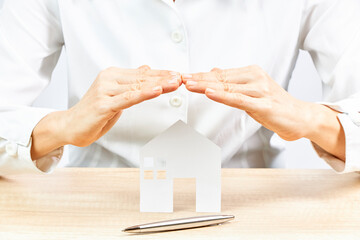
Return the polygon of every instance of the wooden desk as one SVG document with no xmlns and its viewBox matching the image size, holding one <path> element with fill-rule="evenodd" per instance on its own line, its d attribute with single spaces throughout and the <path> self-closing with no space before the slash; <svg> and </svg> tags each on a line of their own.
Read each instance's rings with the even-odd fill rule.
<svg viewBox="0 0 360 240">
<path fill-rule="evenodd" d="M 147 235 L 132 235 L 121 232 L 123 228 L 141 223 L 203 214 L 195 213 L 195 190 L 191 180 L 178 180 L 175 185 L 175 212 L 170 214 L 158 213 L 139 213 L 139 180 L 137 169 L 59 169 L 51 175 L 20 175 L 0 179 L 0 240 L 17 239 L 47 239 L 206 239 L 351 239 L 360 239 L 360 174 L 338 175 L 329 170 L 287 170 L 265 169 L 224 169 L 222 173 L 222 213 L 236 215 L 235 221 L 219 226 Z"/>
</svg>

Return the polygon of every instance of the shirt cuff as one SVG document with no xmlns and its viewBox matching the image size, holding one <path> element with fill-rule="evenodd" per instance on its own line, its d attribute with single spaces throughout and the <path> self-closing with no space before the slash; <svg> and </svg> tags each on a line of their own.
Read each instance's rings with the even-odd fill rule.
<svg viewBox="0 0 360 240">
<path fill-rule="evenodd" d="M 31 159 L 31 150 L 32 140 L 31 135 L 33 130 L 40 120 L 48 114 L 55 111 L 51 109 L 27 107 L 17 107 L 6 109 L 4 107 L 0 107 L 0 123 L 2 123 L 0 129 L 0 175 L 20 174 L 27 173 L 49 173 L 57 166 L 61 159 L 63 154 L 63 147 L 57 149 L 43 157 L 34 161 Z"/>
<path fill-rule="evenodd" d="M 355 172 L 360 171 L 360 127 L 356 123 L 355 119 L 354 121 L 354 116 L 350 116 L 350 114 L 343 113 L 339 113 L 338 118 L 343 128 L 345 133 L 346 153 L 346 160 L 345 162 L 327 152 L 313 142 L 312 143 L 313 146 L 318 155 L 323 159 L 338 173 L 342 173 Z"/>
<path fill-rule="evenodd" d="M 31 154 L 31 142 L 26 146 L 20 145 L 13 142 L 3 141 L 6 143 L 0 146 L 0 175 L 24 174 L 25 173 L 49 173 L 53 171 L 61 160 L 63 153 L 63 147 L 59 148 L 55 150 L 43 157 L 37 160 L 32 161 Z"/>
<path fill-rule="evenodd" d="M 61 160 L 64 151 L 64 147 L 61 147 L 53 151 L 41 158 L 36 160 L 32 160 L 37 169 L 44 173 L 51 173 L 57 166 Z"/>
</svg>

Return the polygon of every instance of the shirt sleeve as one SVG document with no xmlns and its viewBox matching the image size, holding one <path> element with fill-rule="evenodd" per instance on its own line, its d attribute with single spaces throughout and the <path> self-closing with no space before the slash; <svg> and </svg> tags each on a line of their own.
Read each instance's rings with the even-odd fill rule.
<svg viewBox="0 0 360 240">
<path fill-rule="evenodd" d="M 300 48 L 309 52 L 322 81 L 323 91 L 323 104 L 335 110 L 339 111 L 338 118 L 345 132 L 346 144 L 346 161 L 344 162 L 325 151 L 313 143 L 313 145 L 319 156 L 323 158 L 333 169 L 340 173 L 360 171 L 360 61 L 360 1 L 356 0 L 310 0 L 305 2 L 302 31 L 300 35 Z"/>
<path fill-rule="evenodd" d="M 34 101 L 49 83 L 52 72 L 55 67 L 64 44 L 57 2 L 53 0 L 6 0 L 0 12 L 0 175 L 29 172 L 48 172 L 58 163 L 62 155 L 62 148 L 56 150 L 44 157 L 33 161 L 30 154 L 31 144 L 31 135 L 34 128 L 41 119 L 55 109 L 48 109 L 31 107 Z"/>
</svg>

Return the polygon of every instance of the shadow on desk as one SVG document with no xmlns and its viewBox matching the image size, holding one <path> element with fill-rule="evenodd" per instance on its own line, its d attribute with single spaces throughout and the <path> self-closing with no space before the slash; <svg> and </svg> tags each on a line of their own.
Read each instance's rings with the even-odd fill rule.
<svg viewBox="0 0 360 240">
<path fill-rule="evenodd" d="M 0 183 L 3 182 L 12 182 L 14 181 L 10 179 L 2 176 L 0 176 Z"/>
</svg>

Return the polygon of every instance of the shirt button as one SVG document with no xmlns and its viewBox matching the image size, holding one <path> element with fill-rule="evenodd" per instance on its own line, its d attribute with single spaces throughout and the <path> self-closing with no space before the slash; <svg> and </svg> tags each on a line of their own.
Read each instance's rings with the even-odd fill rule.
<svg viewBox="0 0 360 240">
<path fill-rule="evenodd" d="M 8 143 L 6 146 L 6 151 L 9 156 L 16 157 L 17 155 L 17 151 L 18 149 L 17 144 L 13 143 Z"/>
<path fill-rule="evenodd" d="M 181 97 L 177 96 L 172 96 L 170 100 L 170 105 L 174 107 L 179 107 L 181 106 L 183 101 Z"/>
<path fill-rule="evenodd" d="M 174 31 L 171 36 L 172 40 L 176 43 L 178 43 L 182 42 L 184 37 L 183 38 L 183 34 L 179 31 Z"/>
</svg>

